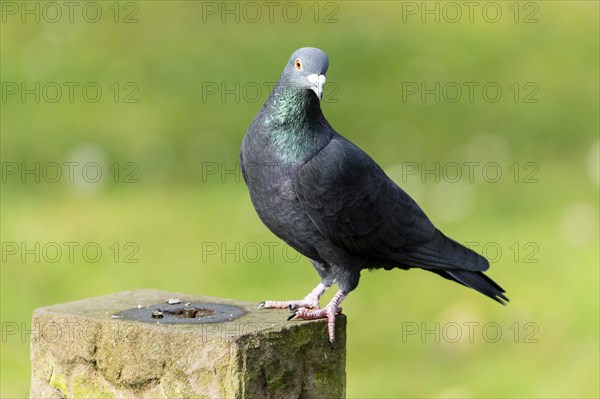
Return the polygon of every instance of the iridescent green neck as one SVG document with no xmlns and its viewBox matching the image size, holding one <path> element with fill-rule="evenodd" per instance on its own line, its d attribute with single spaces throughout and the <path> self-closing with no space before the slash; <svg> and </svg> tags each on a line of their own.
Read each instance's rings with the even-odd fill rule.
<svg viewBox="0 0 600 399">
<path fill-rule="evenodd" d="M 278 83 L 265 105 L 266 115 L 264 121 L 266 129 L 270 134 L 269 144 L 273 145 L 277 155 L 282 161 L 289 164 L 301 162 L 310 158 L 328 142 L 331 136 L 331 128 L 323 116 L 318 98 L 311 92 L 306 90 L 284 89 Z"/>
</svg>

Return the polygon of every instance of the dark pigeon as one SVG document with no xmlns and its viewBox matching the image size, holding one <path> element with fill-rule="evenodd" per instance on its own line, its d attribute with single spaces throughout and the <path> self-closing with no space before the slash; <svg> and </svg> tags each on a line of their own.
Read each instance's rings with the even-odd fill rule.
<svg viewBox="0 0 600 399">
<path fill-rule="evenodd" d="M 335 316 L 341 311 L 340 302 L 358 285 L 361 270 L 368 268 L 401 269 L 420 268 L 467 286 L 503 304 L 508 300 L 502 288 L 483 273 L 490 265 L 485 258 L 444 235 L 432 223 L 413 199 L 390 179 L 370 156 L 335 131 L 324 117 L 320 106 L 329 60 L 324 52 L 316 48 L 301 48 L 293 53 L 272 93 L 247 130 L 241 149 L 241 168 L 254 206 L 260 218 L 271 231 L 310 260 L 321 278 L 321 283 L 302 300 L 282 301 L 266 301 L 260 305 L 264 308 L 287 308 L 295 312 L 289 318 L 306 319 L 328 318 L 329 341 L 333 344 Z M 336 283 L 340 289 L 325 308 L 320 308 L 319 299 L 326 289 Z"/>
</svg>

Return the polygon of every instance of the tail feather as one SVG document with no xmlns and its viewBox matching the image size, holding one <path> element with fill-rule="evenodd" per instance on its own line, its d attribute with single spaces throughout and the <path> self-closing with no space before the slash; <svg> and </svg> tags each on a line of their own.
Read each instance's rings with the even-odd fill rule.
<svg viewBox="0 0 600 399">
<path fill-rule="evenodd" d="M 414 248 L 411 252 L 403 255 L 400 263 L 410 267 L 418 267 L 435 273 L 443 277 L 472 288 L 498 302 L 504 304 L 510 300 L 504 295 L 505 290 L 482 272 L 489 268 L 489 263 L 486 258 L 446 236 L 437 229 L 431 240 Z"/>
<path fill-rule="evenodd" d="M 401 263 L 405 264 L 412 267 L 418 267 L 434 271 L 438 269 L 446 270 L 450 269 L 454 269 L 474 271 L 486 271 L 489 267 L 489 263 L 486 258 L 446 236 L 437 229 L 431 240 L 414 248 L 411 252 L 402 255 Z"/>
<path fill-rule="evenodd" d="M 447 270 L 442 272 L 453 280 L 476 290 L 481 293 L 502 304 L 506 304 L 509 300 L 504 294 L 506 291 L 490 278 L 481 272 L 474 272 L 462 270 Z"/>
</svg>

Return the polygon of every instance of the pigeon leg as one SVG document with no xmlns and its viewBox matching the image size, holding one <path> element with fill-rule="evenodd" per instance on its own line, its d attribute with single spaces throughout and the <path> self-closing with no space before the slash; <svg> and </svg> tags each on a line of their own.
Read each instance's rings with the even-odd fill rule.
<svg viewBox="0 0 600 399">
<path fill-rule="evenodd" d="M 342 309 L 339 305 L 347 295 L 347 294 L 340 290 L 336 294 L 328 304 L 322 309 L 311 310 L 304 307 L 297 309 L 287 320 L 298 319 L 310 320 L 324 318 L 328 318 L 328 331 L 329 341 L 332 347 L 334 346 L 335 336 L 335 318 L 337 314 L 341 313 Z"/>
<path fill-rule="evenodd" d="M 329 287 L 323 284 L 324 283 L 319 283 L 307 296 L 300 300 L 280 301 L 265 301 L 259 304 L 259 309 L 285 309 L 294 310 L 299 308 L 318 309 L 320 308 L 319 303 L 319 299 L 323 294 Z"/>
</svg>

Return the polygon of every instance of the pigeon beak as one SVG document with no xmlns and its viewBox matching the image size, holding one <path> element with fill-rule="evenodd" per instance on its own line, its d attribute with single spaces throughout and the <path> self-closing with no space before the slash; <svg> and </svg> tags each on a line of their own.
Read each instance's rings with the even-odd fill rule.
<svg viewBox="0 0 600 399">
<path fill-rule="evenodd" d="M 326 79 L 325 75 L 322 75 L 312 74 L 307 76 L 307 78 L 311 85 L 310 88 L 312 90 L 316 93 L 320 101 L 322 99 L 324 84 L 325 86 Z"/>
</svg>

